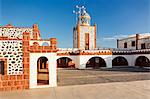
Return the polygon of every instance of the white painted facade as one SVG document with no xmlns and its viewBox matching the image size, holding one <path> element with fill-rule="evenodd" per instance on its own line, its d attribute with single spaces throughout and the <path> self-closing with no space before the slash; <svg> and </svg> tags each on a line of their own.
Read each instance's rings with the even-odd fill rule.
<svg viewBox="0 0 150 99">
<path fill-rule="evenodd" d="M 89 33 L 89 48 L 90 50 L 94 49 L 94 39 L 95 41 L 94 37 L 95 33 L 94 30 L 94 26 L 80 26 L 80 34 L 79 32 L 80 36 L 80 47 L 81 49 L 85 49 L 85 45 L 86 47 L 85 42 L 85 33 Z"/>
<path fill-rule="evenodd" d="M 89 33 L 89 48 L 90 50 L 94 49 L 95 45 L 95 27 L 93 26 L 81 26 L 77 27 L 80 28 L 80 32 L 79 34 L 75 28 L 74 33 L 74 45 L 73 43 L 74 47 L 74 48 L 78 48 L 78 42 L 80 46 L 79 45 L 79 49 L 80 49 L 84 50 L 86 45 L 85 44 L 85 34 L 88 33 Z M 79 38 L 78 37 L 77 35 L 79 35 Z M 78 40 L 79 39 L 79 43 Z"/>
<path fill-rule="evenodd" d="M 120 39 L 118 41 L 118 48 L 125 49 L 134 49 L 135 51 L 136 47 L 136 42 L 137 44 L 137 48 L 139 49 L 143 49 L 141 48 L 142 44 L 145 44 L 145 48 L 147 49 L 150 48 L 150 33 L 145 33 L 143 34 L 138 34 L 138 37 L 136 38 L 137 33 L 136 35 L 131 35 L 126 38 Z M 135 41 L 135 46 L 132 46 L 132 41 Z M 124 43 L 127 43 L 127 48 L 124 48 Z M 137 43 L 136 41 L 137 39 Z"/>
<path fill-rule="evenodd" d="M 99 57 L 105 60 L 106 64 L 106 68 L 111 68 L 112 66 L 112 60 L 111 62 L 112 58 L 112 55 L 69 55 L 71 56 L 65 55 L 67 56 L 57 56 L 57 59 L 64 57 L 70 58 L 73 62 L 74 61 L 75 64 L 75 68 L 82 69 L 86 69 L 86 64 L 91 58 L 95 57 Z"/>
<path fill-rule="evenodd" d="M 133 38 L 134 37 L 126 39 L 119 40 L 118 44 L 118 48 L 126 49 L 124 47 L 124 43 L 127 43 L 127 49 L 136 49 L 136 46 L 132 46 L 132 41 L 136 41 L 136 38 L 135 37 Z"/>
<path fill-rule="evenodd" d="M 86 69 L 86 64 L 89 60 L 90 59 L 94 57 L 99 57 L 105 60 L 106 64 L 106 68 L 111 68 L 112 66 L 112 60 L 111 62 L 112 58 L 112 55 L 80 55 L 78 61 L 78 66 L 80 66 L 76 68 L 81 69 Z"/>
<path fill-rule="evenodd" d="M 112 56 L 112 60 L 115 58 L 120 56 L 125 58 L 127 61 L 129 66 L 135 66 L 136 60 L 139 56 L 144 56 L 148 58 L 150 61 L 150 54 L 137 54 L 133 55 L 114 55 Z"/>
</svg>

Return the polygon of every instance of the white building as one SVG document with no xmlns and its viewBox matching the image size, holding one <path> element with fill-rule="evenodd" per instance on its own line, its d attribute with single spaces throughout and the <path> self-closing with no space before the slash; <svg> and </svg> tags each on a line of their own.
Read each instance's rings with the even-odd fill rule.
<svg viewBox="0 0 150 99">
<path fill-rule="evenodd" d="M 130 35 L 130 36 L 126 38 L 120 39 L 117 40 L 117 48 L 124 49 L 146 49 L 150 48 L 150 33 L 143 33 L 145 34 L 140 34 Z"/>
</svg>

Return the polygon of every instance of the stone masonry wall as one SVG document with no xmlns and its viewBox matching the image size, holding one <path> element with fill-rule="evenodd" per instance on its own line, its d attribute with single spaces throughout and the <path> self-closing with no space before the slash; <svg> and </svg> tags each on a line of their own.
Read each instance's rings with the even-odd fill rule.
<svg viewBox="0 0 150 99">
<path fill-rule="evenodd" d="M 30 65 L 29 56 L 29 47 L 30 33 L 24 32 L 23 35 L 23 40 L 21 41 L 14 42 L 14 45 L 21 48 L 17 49 L 17 51 L 19 51 L 18 50 L 23 53 L 19 54 L 18 53 L 18 52 L 16 54 L 17 55 L 23 56 L 19 58 L 22 58 L 22 63 L 21 60 L 20 61 L 21 63 L 19 63 L 19 59 L 17 62 L 20 64 L 20 67 L 15 66 L 17 67 L 14 69 L 15 71 L 16 69 L 15 73 L 12 74 L 13 71 L 12 68 L 13 68 L 15 67 L 12 67 L 16 65 L 10 66 L 9 66 L 9 59 L 14 59 L 12 58 L 8 58 L 9 56 L 13 55 L 15 55 L 14 52 L 16 52 L 10 51 L 13 52 L 13 53 L 10 54 L 12 55 L 8 55 L 8 57 L 7 57 L 4 55 L 3 55 L 4 57 L 0 57 L 0 61 L 4 61 L 4 75 L 0 74 L 0 91 L 5 91 L 18 90 L 29 89 L 29 63 Z M 6 46 L 4 47 L 8 47 L 7 46 L 8 41 L 6 42 L 4 44 L 6 43 Z M 13 57 L 16 58 L 13 60 L 17 60 L 16 56 Z M 10 40 L 10 43 L 14 41 L 12 40 Z M 19 68 L 22 66 L 22 67 L 20 70 Z M 16 70 L 18 67 L 19 71 L 17 70 Z M 21 47 L 21 43 L 22 43 L 22 47 Z M 8 44 L 9 46 L 11 45 L 9 44 Z M 10 61 L 11 63 L 13 62 L 11 61 Z M 11 69 L 10 69 L 9 67 L 11 67 Z M 3 43 L 0 43 L 2 44 L 3 44 Z M 7 50 L 9 50 L 8 48 Z M 12 51 L 13 49 L 11 49 Z M 15 49 L 13 50 L 16 50 L 16 49 Z M 18 43 L 18 46 L 17 45 Z M 12 71 L 9 71 L 10 70 Z"/>
<path fill-rule="evenodd" d="M 22 39 L 22 33 L 26 31 L 29 32 L 30 32 L 31 39 L 33 37 L 32 33 L 33 35 L 33 28 L 26 28 L 12 27 L 8 28 L 10 27 L 0 27 L 0 37 L 4 37 L 13 38 L 17 38 Z"/>
<path fill-rule="evenodd" d="M 14 75 L 23 74 L 22 58 L 22 40 L 0 40 L 0 57 L 3 58 L 7 58 L 8 62 L 7 60 L 8 67 L 7 65 L 7 75 Z"/>
</svg>

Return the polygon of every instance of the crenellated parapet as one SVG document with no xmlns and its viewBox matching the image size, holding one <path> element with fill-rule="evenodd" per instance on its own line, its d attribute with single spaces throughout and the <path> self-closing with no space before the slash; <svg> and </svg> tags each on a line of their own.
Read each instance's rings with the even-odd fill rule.
<svg viewBox="0 0 150 99">
<path fill-rule="evenodd" d="M 31 48 L 29 49 L 31 53 L 44 53 L 57 52 L 57 49 L 55 49 L 51 46 L 42 46 L 34 45 L 29 47 Z"/>
<path fill-rule="evenodd" d="M 80 50 L 80 55 L 112 55 L 112 52 L 109 50 L 82 50 L 81 52 Z"/>
<path fill-rule="evenodd" d="M 44 40 L 41 40 L 41 41 L 38 40 L 36 41 L 34 41 L 32 45 L 30 45 L 30 49 L 29 49 L 31 53 L 48 53 L 48 52 L 57 52 L 57 39 L 56 38 L 50 38 L 50 40 L 48 41 L 48 40 L 45 40 L 45 41 Z M 39 45 L 40 42 L 47 44 L 47 45 Z M 49 42 L 49 43 L 48 43 Z"/>
<path fill-rule="evenodd" d="M 58 56 L 71 55 L 112 55 L 112 51 L 108 50 L 81 50 L 77 49 L 74 49 L 70 50 L 59 50 L 57 53 Z"/>
</svg>

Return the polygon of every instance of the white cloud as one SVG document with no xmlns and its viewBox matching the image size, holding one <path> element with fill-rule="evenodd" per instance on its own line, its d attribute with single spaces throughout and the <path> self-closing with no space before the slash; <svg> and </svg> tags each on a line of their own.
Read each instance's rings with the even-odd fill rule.
<svg viewBox="0 0 150 99">
<path fill-rule="evenodd" d="M 120 34 L 121 35 L 117 35 L 110 37 L 103 37 L 102 40 L 115 40 L 128 37 L 128 35 L 124 35 Z"/>
</svg>

